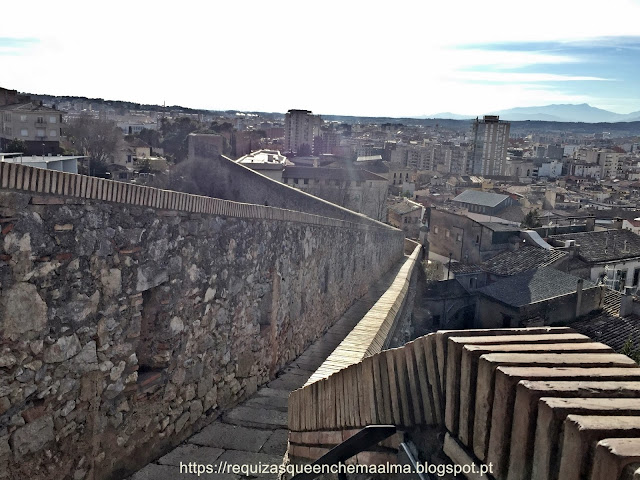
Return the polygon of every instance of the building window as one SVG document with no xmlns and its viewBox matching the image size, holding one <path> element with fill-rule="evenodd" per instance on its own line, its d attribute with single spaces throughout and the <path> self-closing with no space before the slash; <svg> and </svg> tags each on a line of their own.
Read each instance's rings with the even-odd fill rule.
<svg viewBox="0 0 640 480">
<path fill-rule="evenodd" d="M 439 233 L 439 227 L 434 227 L 434 233 L 437 234 Z"/>
<path fill-rule="evenodd" d="M 26 137 L 28 137 L 29 136 L 28 129 L 21 129 L 21 136 Z"/>
<path fill-rule="evenodd" d="M 38 116 L 36 122 L 37 123 L 42 124 L 40 123 L 44 123 L 44 117 L 40 116 Z"/>
<path fill-rule="evenodd" d="M 37 129 L 36 137 L 45 137 L 45 130 L 43 129 Z"/>
<path fill-rule="evenodd" d="M 49 123 L 54 124 L 56 123 L 56 116 L 50 116 L 49 119 Z"/>
<path fill-rule="evenodd" d="M 26 122 L 27 120 L 27 115 L 21 115 L 20 117 L 20 121 L 22 122 Z"/>
<path fill-rule="evenodd" d="M 299 179 L 298 178 L 294 178 L 293 183 L 297 185 L 299 183 Z"/>
<path fill-rule="evenodd" d="M 54 137 L 58 136 L 57 135 L 57 134 L 56 130 L 51 130 L 50 129 L 49 136 Z"/>
<path fill-rule="evenodd" d="M 307 185 L 309 184 L 309 179 L 307 178 L 306 177 L 303 181 L 304 184 Z"/>
</svg>

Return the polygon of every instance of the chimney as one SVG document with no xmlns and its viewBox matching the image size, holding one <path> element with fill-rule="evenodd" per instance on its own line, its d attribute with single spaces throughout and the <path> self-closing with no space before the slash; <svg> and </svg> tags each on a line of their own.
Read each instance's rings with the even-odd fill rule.
<svg viewBox="0 0 640 480">
<path fill-rule="evenodd" d="M 594 231 L 595 227 L 595 216 L 592 214 L 591 214 L 587 217 L 586 222 L 586 231 L 589 232 Z"/>
<path fill-rule="evenodd" d="M 578 318 L 580 315 L 582 300 L 583 286 L 584 280 L 582 279 L 578 279 L 577 283 L 576 298 L 576 306 L 574 318 Z"/>
<path fill-rule="evenodd" d="M 621 230 L 622 228 L 623 221 L 622 218 L 618 217 L 616 217 L 613 219 L 612 228 L 614 229 Z"/>
<path fill-rule="evenodd" d="M 619 313 L 619 317 L 625 317 L 633 313 L 633 295 L 626 293 L 621 296 L 621 301 Z"/>
</svg>

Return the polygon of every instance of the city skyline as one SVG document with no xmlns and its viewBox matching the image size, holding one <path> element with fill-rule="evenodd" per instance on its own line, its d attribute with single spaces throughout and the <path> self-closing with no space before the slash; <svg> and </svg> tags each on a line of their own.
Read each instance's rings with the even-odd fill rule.
<svg viewBox="0 0 640 480">
<path fill-rule="evenodd" d="M 623 114 L 640 110 L 640 38 L 628 18 L 640 18 L 640 1 L 615 0 L 605 10 L 584 2 L 538 2 L 534 8 L 515 8 L 508 1 L 485 4 L 465 2 L 454 9 L 445 5 L 399 2 L 394 9 L 382 10 L 357 1 L 345 5 L 330 1 L 313 10 L 302 4 L 283 1 L 274 4 L 218 5 L 214 7 L 164 4 L 144 5 L 115 2 L 97 16 L 81 3 L 69 1 L 54 5 L 35 1 L 39 16 L 26 22 L 6 22 L 0 40 L 3 86 L 31 93 L 81 96 L 206 109 L 286 112 L 289 108 L 306 108 L 318 114 L 369 116 L 412 117 L 448 112 L 475 116 L 502 109 L 564 103 L 589 105 Z M 15 5 L 7 5 L 7 18 L 20 18 L 21 8 Z"/>
</svg>

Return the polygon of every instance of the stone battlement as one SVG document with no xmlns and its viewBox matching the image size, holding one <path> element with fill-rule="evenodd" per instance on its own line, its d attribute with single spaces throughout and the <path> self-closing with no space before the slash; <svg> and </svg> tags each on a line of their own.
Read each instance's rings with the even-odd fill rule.
<svg viewBox="0 0 640 480">
<path fill-rule="evenodd" d="M 423 449 L 424 454 L 440 450 L 457 464 L 484 463 L 493 467 L 492 478 L 500 480 L 562 480 L 567 479 L 612 480 L 637 478 L 640 474 L 640 369 L 633 360 L 566 328 L 540 327 L 521 329 L 442 331 L 419 338 L 400 348 L 380 352 L 292 393 L 289 402 L 290 455 L 310 457 L 337 443 L 339 432 L 345 438 L 364 426 L 372 424 L 394 424 Z M 381 445 L 377 454 L 361 455 L 357 462 L 386 461 L 400 440 L 396 438 L 391 444 Z M 433 439 L 444 433 L 444 444 L 434 445 Z"/>
</svg>

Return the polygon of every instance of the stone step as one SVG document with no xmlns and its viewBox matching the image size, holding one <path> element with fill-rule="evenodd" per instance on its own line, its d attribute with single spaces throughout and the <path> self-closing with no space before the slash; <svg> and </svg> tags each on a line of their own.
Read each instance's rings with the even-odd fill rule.
<svg viewBox="0 0 640 480">
<path fill-rule="evenodd" d="M 279 397 L 270 396 L 254 396 L 246 401 L 243 405 L 249 406 L 260 409 L 262 408 L 266 410 L 276 410 L 281 411 L 286 413 L 287 411 L 288 399 L 283 398 Z"/>
<path fill-rule="evenodd" d="M 224 449 L 197 445 L 192 443 L 188 443 L 179 446 L 161 458 L 156 462 L 162 465 L 167 465 L 178 466 L 190 462 L 194 462 L 202 464 L 214 464 L 217 459 L 224 453 Z"/>
<path fill-rule="evenodd" d="M 482 461 L 487 458 L 490 442 L 494 443 L 493 448 L 501 449 L 503 445 L 509 444 L 516 393 L 516 385 L 520 380 L 594 380 L 601 381 L 634 380 L 640 381 L 640 368 L 584 368 L 576 367 L 565 368 L 543 367 L 497 367 L 495 371 L 493 386 L 482 383 L 478 383 L 476 391 L 476 400 L 474 420 L 474 452 Z"/>
<path fill-rule="evenodd" d="M 513 417 L 512 431 L 509 448 L 503 448 L 499 453 L 499 462 L 496 463 L 496 467 L 504 465 L 504 456 L 508 455 L 509 462 L 507 479 L 512 480 L 524 480 L 529 478 L 532 467 L 532 453 L 534 446 L 539 400 L 543 397 L 588 398 L 636 398 L 640 396 L 640 382 L 620 382 L 574 381 L 533 381 L 523 380 L 517 386 L 514 410 L 518 414 Z M 488 456 L 488 461 L 491 462 L 492 457 Z M 491 448 L 489 453 L 496 453 Z"/>
<path fill-rule="evenodd" d="M 459 413 L 459 424 L 458 439 L 469 448 L 473 448 L 474 413 L 476 400 L 476 385 L 488 386 L 478 381 L 479 365 L 479 360 L 482 355 L 490 354 L 525 353 L 533 353 L 546 354 L 561 353 L 565 355 L 575 353 L 587 353 L 600 354 L 613 352 L 612 348 L 600 343 L 577 343 L 526 344 L 496 345 L 468 345 L 463 348 L 460 370 Z M 489 385 L 493 387 L 492 378 L 488 378 Z"/>
<path fill-rule="evenodd" d="M 611 478 L 618 479 L 622 476 L 624 471 L 627 466 L 640 462 L 640 438 L 617 438 L 601 440 L 596 447 L 593 463 L 593 467 L 590 480 L 606 480 Z"/>
<path fill-rule="evenodd" d="M 539 402 L 534 445 L 532 467 L 532 479 L 541 480 L 548 480 L 557 479 L 559 463 L 559 453 L 558 446 L 561 441 L 562 425 L 569 414 L 592 415 L 636 416 L 640 415 L 640 402 L 634 398 L 543 398 Z"/>
<path fill-rule="evenodd" d="M 260 470 L 262 467 L 277 468 L 283 463 L 282 455 L 272 455 L 264 453 L 253 453 L 240 450 L 226 450 L 217 461 L 217 465 L 229 465 L 247 467 L 254 467 L 254 471 L 250 471 L 249 475 L 242 476 L 251 477 L 264 478 L 276 480 L 278 479 L 277 471 L 266 473 Z"/>
<path fill-rule="evenodd" d="M 206 427 L 195 435 L 188 439 L 188 442 L 197 445 L 226 449 L 243 450 L 249 452 L 259 452 L 265 444 L 271 435 L 270 431 L 229 424 L 218 421 Z"/>
<path fill-rule="evenodd" d="M 196 472 L 190 473 L 184 469 L 182 474 L 179 467 L 166 465 L 160 465 L 152 463 L 143 468 L 134 474 L 131 478 L 131 480 L 192 480 L 199 477 Z M 217 480 L 237 480 L 241 477 L 238 475 L 218 473 L 214 476 L 208 475 L 205 473 L 201 475 L 204 478 L 214 478 Z"/>
<path fill-rule="evenodd" d="M 590 338 L 581 334 L 567 332 L 558 334 L 518 335 L 497 335 L 449 337 L 447 346 L 446 379 L 447 383 L 445 387 L 446 394 L 445 424 L 451 433 L 456 434 L 458 430 L 459 410 L 460 372 L 464 345 L 494 345 L 527 344 L 570 343 L 576 343 L 591 342 Z M 459 333 L 464 336 L 464 331 Z"/>
<path fill-rule="evenodd" d="M 593 459 L 596 444 L 600 441 L 608 438 L 635 438 L 640 436 L 640 416 L 593 416 L 569 415 L 564 425 L 564 432 L 562 444 L 562 452 L 559 471 L 559 478 L 563 480 L 577 480 L 588 477 L 593 464 L 588 460 Z M 609 476 L 605 478 L 616 478 Z"/>
<path fill-rule="evenodd" d="M 232 409 L 223 416 L 224 421 L 231 424 L 249 427 L 254 427 L 264 429 L 287 428 L 287 413 L 274 410 L 265 410 L 258 408 L 254 408 L 246 406 L 240 406 Z"/>
</svg>

